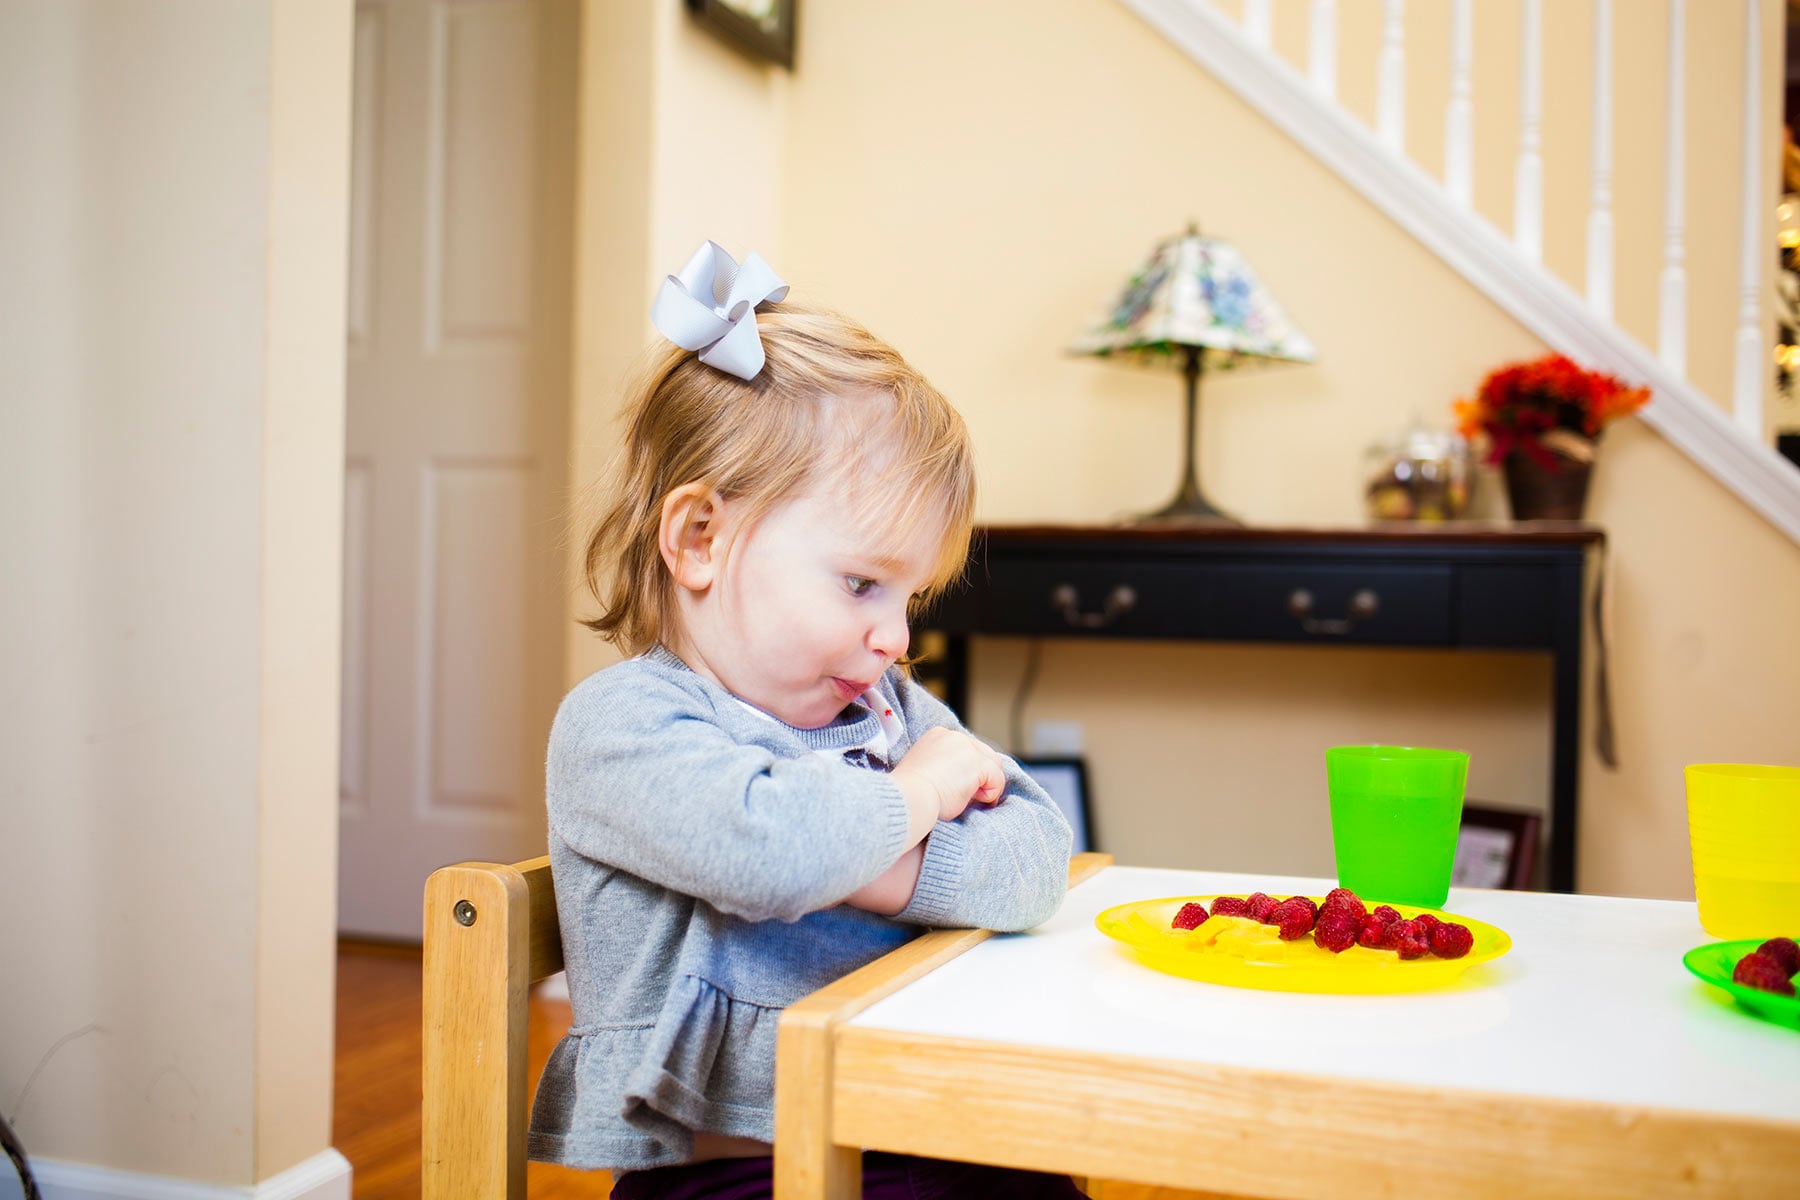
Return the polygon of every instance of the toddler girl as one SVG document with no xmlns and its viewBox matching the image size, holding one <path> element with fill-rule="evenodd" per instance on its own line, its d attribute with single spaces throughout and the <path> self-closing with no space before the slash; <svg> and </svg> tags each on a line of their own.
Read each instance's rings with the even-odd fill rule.
<svg viewBox="0 0 1800 1200">
<path fill-rule="evenodd" d="M 532 1157 L 619 1173 L 615 1197 L 768 1196 L 776 1029 L 783 1007 L 937 925 L 1022 930 L 1048 919 L 1064 894 L 1071 832 L 1052 801 L 1011 762 L 977 740 L 903 669 L 910 613 L 959 575 L 971 531 L 974 481 L 966 428 L 946 399 L 892 349 L 851 320 L 785 303 L 786 285 L 754 254 L 740 267 L 710 242 L 659 293 L 652 320 L 673 342 L 636 387 L 612 494 L 587 543 L 586 571 L 602 612 L 587 624 L 634 657 L 590 676 L 565 697 L 551 732 L 547 769 L 551 859 L 575 1024 L 548 1062 L 533 1106 Z M 871 1153 L 865 1164 L 865 1195 L 1079 1196 L 1068 1179 Z"/>
</svg>

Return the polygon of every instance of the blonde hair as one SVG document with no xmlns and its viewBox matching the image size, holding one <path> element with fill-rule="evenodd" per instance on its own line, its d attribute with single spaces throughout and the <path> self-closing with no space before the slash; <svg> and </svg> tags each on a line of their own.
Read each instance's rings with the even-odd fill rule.
<svg viewBox="0 0 1800 1200">
<path fill-rule="evenodd" d="M 841 484 L 846 507 L 860 528 L 904 538 L 934 525 L 941 530 L 941 546 L 922 604 L 956 581 L 964 567 L 974 518 L 974 469 L 966 426 L 944 396 L 889 345 L 841 314 L 787 303 L 759 308 L 756 319 L 767 362 L 755 378 L 747 381 L 702 364 L 694 353 L 670 345 L 658 351 L 636 381 L 625 411 L 626 439 L 609 475 L 609 495 L 586 543 L 586 582 L 600 605 L 600 615 L 582 622 L 629 655 L 669 638 L 676 624 L 675 584 L 661 557 L 658 541 L 665 497 L 679 487 L 697 482 L 744 508 L 746 529 L 777 505 L 826 480 Z"/>
</svg>

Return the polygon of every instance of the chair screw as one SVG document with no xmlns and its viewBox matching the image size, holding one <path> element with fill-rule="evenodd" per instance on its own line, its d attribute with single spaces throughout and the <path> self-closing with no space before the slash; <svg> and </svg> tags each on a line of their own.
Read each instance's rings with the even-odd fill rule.
<svg viewBox="0 0 1800 1200">
<path fill-rule="evenodd" d="M 453 916 L 460 925 L 467 927 L 473 925 L 477 917 L 477 910 L 467 899 L 460 899 L 453 908 Z"/>
</svg>

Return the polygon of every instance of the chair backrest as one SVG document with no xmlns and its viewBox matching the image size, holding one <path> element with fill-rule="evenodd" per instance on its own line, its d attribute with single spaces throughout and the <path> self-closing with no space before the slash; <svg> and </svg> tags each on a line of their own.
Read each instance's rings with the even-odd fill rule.
<svg viewBox="0 0 1800 1200">
<path fill-rule="evenodd" d="M 529 985 L 562 969 L 563 958 L 548 856 L 509 865 L 470 861 L 440 868 L 428 878 L 424 897 L 422 1181 L 423 1200 L 521 1200 L 525 1196 L 528 1056 L 527 1021 Z"/>
</svg>

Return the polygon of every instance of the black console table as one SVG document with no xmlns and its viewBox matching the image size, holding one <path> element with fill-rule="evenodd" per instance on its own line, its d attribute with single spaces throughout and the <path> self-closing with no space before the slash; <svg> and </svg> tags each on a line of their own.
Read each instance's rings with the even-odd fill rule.
<svg viewBox="0 0 1800 1200">
<path fill-rule="evenodd" d="M 1528 523 L 1326 530 L 1223 527 L 989 527 L 977 531 L 967 580 L 919 623 L 945 635 L 945 655 L 937 668 L 952 708 L 962 711 L 967 698 L 968 636 L 979 635 L 1217 640 L 1304 644 L 1548 651 L 1553 663 L 1548 879 L 1552 891 L 1575 890 L 1584 562 L 1587 551 L 1604 545 L 1604 531 L 1586 524 Z"/>
</svg>

